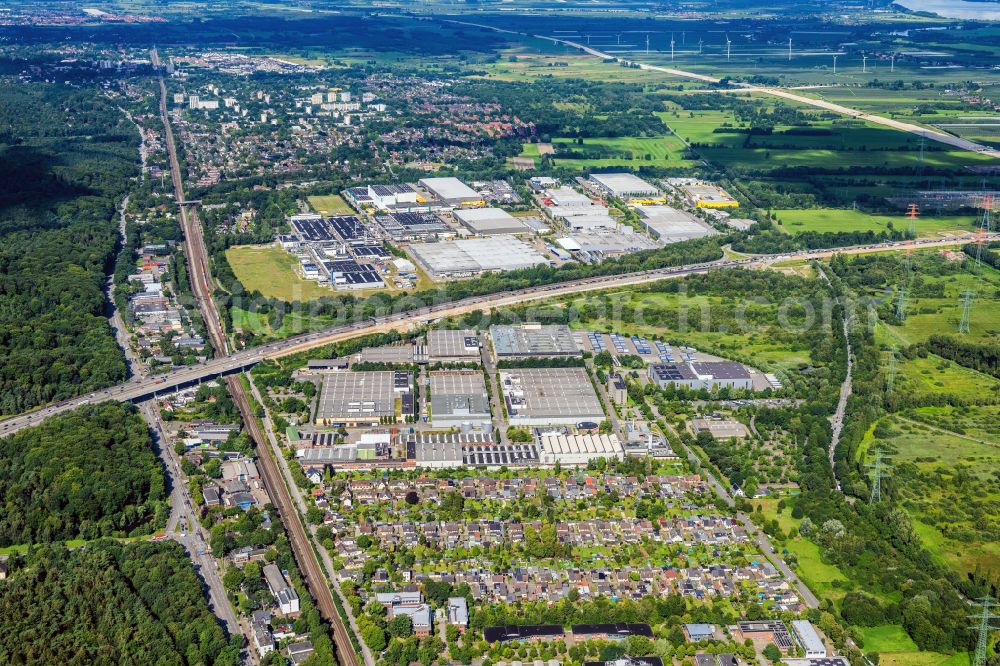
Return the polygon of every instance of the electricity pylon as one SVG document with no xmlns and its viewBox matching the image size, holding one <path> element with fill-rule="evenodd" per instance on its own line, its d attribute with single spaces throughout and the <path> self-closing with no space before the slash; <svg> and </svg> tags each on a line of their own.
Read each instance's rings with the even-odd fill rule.
<svg viewBox="0 0 1000 666">
<path fill-rule="evenodd" d="M 871 470 L 872 484 L 869 503 L 874 504 L 881 501 L 881 479 L 888 478 L 889 474 L 885 470 L 884 454 L 881 449 L 877 449 L 874 453 L 875 457 L 873 462 L 866 465 Z"/>
<path fill-rule="evenodd" d="M 973 291 L 967 288 L 961 293 L 962 311 L 958 329 L 960 333 L 970 333 L 971 310 L 973 295 Z"/>
<path fill-rule="evenodd" d="M 1000 615 L 995 614 L 991 609 L 996 607 L 996 603 L 994 599 L 988 595 L 977 600 L 980 607 L 980 612 L 970 616 L 977 623 L 971 628 L 978 632 L 978 637 L 976 649 L 973 659 L 973 666 L 985 666 L 990 632 L 994 629 L 994 621 L 1000 619 Z"/>
</svg>

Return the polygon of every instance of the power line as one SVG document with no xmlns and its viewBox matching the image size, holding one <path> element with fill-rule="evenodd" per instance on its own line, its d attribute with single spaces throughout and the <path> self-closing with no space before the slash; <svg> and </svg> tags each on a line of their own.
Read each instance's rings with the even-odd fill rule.
<svg viewBox="0 0 1000 666">
<path fill-rule="evenodd" d="M 894 383 L 895 379 L 897 358 L 895 349 L 892 349 L 890 355 L 887 375 L 886 388 L 887 393 L 892 393 L 894 389 Z"/>
</svg>

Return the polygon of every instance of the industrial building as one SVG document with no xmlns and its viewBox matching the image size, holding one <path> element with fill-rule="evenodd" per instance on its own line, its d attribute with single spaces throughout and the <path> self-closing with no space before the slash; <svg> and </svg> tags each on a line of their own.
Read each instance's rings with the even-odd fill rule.
<svg viewBox="0 0 1000 666">
<path fill-rule="evenodd" d="M 594 201 L 570 187 L 563 186 L 546 191 L 542 199 L 545 213 L 554 220 L 562 224 L 571 231 L 577 231 L 601 227 L 613 228 L 617 225 L 605 205 Z"/>
<path fill-rule="evenodd" d="M 556 239 L 557 243 L 564 249 L 578 254 L 581 259 L 588 262 L 599 262 L 606 258 L 648 250 L 657 249 L 663 244 L 653 240 L 628 225 L 618 225 L 614 228 L 599 227 L 580 231 L 574 231 L 570 236 Z"/>
<path fill-rule="evenodd" d="M 397 421 L 396 405 L 398 394 L 410 392 L 409 372 L 372 371 L 368 372 L 339 372 L 325 375 L 317 407 L 316 425 L 342 425 L 346 426 L 375 425 L 385 421 Z"/>
<path fill-rule="evenodd" d="M 657 187 L 632 174 L 624 172 L 620 173 L 614 173 L 592 174 L 589 179 L 602 191 L 610 196 L 627 201 L 644 200 L 662 200 L 662 195 Z"/>
<path fill-rule="evenodd" d="M 665 205 L 660 206 L 640 205 L 636 207 L 642 226 L 650 235 L 664 243 L 673 243 L 718 234 L 714 228 L 691 214 Z"/>
<path fill-rule="evenodd" d="M 680 188 L 689 202 L 696 207 L 718 209 L 739 207 L 739 202 L 717 185 L 701 182 L 681 184 Z"/>
<path fill-rule="evenodd" d="M 731 419 L 693 419 L 688 422 L 688 426 L 695 437 L 700 432 L 707 431 L 716 439 L 741 438 L 746 438 L 749 434 L 748 430 L 741 422 Z"/>
<path fill-rule="evenodd" d="M 564 325 L 543 325 L 536 323 L 526 323 L 519 325 L 494 325 L 489 328 L 494 357 L 498 360 L 540 357 L 580 357 L 582 354 L 570 329 Z"/>
<path fill-rule="evenodd" d="M 790 622 L 792 633 L 796 640 L 802 648 L 804 652 L 804 656 L 808 658 L 822 658 L 827 656 L 826 648 L 822 640 L 812 624 L 807 620 L 794 620 Z"/>
<path fill-rule="evenodd" d="M 439 370 L 429 372 L 431 409 L 430 422 L 436 427 L 458 427 L 480 429 L 491 425 L 491 412 L 483 374 L 478 370 Z"/>
<path fill-rule="evenodd" d="M 470 329 L 432 329 L 428 331 L 426 348 L 428 361 L 432 363 L 474 363 L 479 364 L 481 361 L 479 339 L 477 332 Z"/>
<path fill-rule="evenodd" d="M 388 447 L 376 442 L 368 441 L 337 444 L 336 446 L 316 446 L 300 449 L 296 453 L 297 461 L 306 472 L 313 470 L 323 471 L 328 468 L 348 468 L 364 465 L 388 457 Z"/>
<path fill-rule="evenodd" d="M 364 347 L 359 355 L 359 361 L 367 363 L 381 363 L 409 365 L 425 360 L 424 351 L 420 346 L 408 344 L 396 344 L 377 347 Z"/>
<path fill-rule="evenodd" d="M 752 378 L 744 366 L 736 362 L 723 361 L 721 362 L 699 362 L 654 364 L 649 367 L 649 376 L 651 381 L 661 388 L 671 384 L 675 387 L 684 387 L 692 389 L 713 389 L 724 386 L 739 389 L 752 389 Z"/>
<path fill-rule="evenodd" d="M 621 459 L 624 455 L 624 449 L 616 434 L 581 434 L 541 433 L 538 438 L 543 464 L 553 464 L 557 462 L 561 465 L 576 466 L 585 466 L 593 459 L 599 458 L 612 459 Z"/>
<path fill-rule="evenodd" d="M 408 249 L 416 262 L 425 269 L 433 279 L 442 279 L 460 277 L 469 277 L 486 272 L 515 270 L 548 264 L 548 260 L 528 244 L 511 235 L 498 235 L 485 238 L 474 238 L 433 243 L 419 243 L 411 245 Z"/>
<path fill-rule="evenodd" d="M 447 204 L 454 206 L 481 206 L 485 204 L 481 195 L 457 178 L 451 177 L 422 178 L 417 184 L 422 187 Z"/>
<path fill-rule="evenodd" d="M 458 209 L 453 212 L 454 218 L 473 234 L 481 235 L 525 233 L 529 230 L 519 219 L 499 208 L 474 208 L 470 209 Z"/>
<path fill-rule="evenodd" d="M 605 418 L 603 409 L 586 370 L 576 367 L 572 368 L 530 368 L 500 371 L 500 381 L 510 424 L 517 426 L 572 425 L 584 422 L 597 423 Z"/>
<path fill-rule="evenodd" d="M 844 657 L 838 656 L 832 657 L 823 657 L 787 658 L 782 660 L 782 664 L 786 666 L 850 666 L 850 662 Z"/>
<path fill-rule="evenodd" d="M 436 237 L 446 237 L 455 235 L 453 230 L 449 227 L 435 214 L 431 212 L 394 212 L 376 216 L 375 220 L 387 235 L 395 241 L 399 242 Z"/>
<path fill-rule="evenodd" d="M 405 449 L 407 461 L 412 461 L 417 467 L 436 468 L 445 468 L 465 466 L 480 466 L 491 467 L 527 465 L 537 466 L 541 460 L 536 442 L 500 444 L 487 432 L 429 433 L 414 432 L 401 435 L 401 442 Z"/>
</svg>

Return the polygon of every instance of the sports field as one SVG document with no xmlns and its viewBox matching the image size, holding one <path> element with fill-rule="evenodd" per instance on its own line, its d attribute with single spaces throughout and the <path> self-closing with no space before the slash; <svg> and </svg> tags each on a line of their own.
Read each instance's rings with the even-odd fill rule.
<svg viewBox="0 0 1000 666">
<path fill-rule="evenodd" d="M 316 196 L 308 196 L 308 203 L 315 212 L 331 216 L 338 215 L 345 215 L 354 214 L 353 210 L 339 194 L 334 195 Z"/>
</svg>

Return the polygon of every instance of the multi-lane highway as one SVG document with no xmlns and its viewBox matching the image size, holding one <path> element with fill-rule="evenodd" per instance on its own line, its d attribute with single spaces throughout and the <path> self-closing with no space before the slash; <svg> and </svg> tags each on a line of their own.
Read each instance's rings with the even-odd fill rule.
<svg viewBox="0 0 1000 666">
<path fill-rule="evenodd" d="M 303 334 L 250 349 L 231 353 L 195 366 L 184 367 L 162 375 L 142 378 L 50 405 L 33 412 L 0 421 L 0 437 L 35 424 L 48 417 L 88 403 L 109 400 L 138 402 L 156 394 L 162 394 L 199 381 L 246 369 L 265 359 L 278 358 L 365 335 L 420 326 L 441 318 L 464 314 L 474 311 L 516 305 L 537 300 L 592 291 L 625 287 L 715 270 L 751 266 L 763 266 L 786 260 L 824 258 L 837 253 L 854 254 L 903 249 L 907 247 L 925 248 L 958 245 L 974 241 L 978 236 L 971 234 L 919 240 L 910 243 L 896 242 L 843 248 L 815 250 L 734 260 L 726 260 L 610 276 L 594 277 L 441 303 Z M 1000 239 L 1000 234 L 995 233 L 987 236 L 990 241 Z"/>
<path fill-rule="evenodd" d="M 781 98 L 870 122 L 888 128 L 906 132 L 968 151 L 988 155 L 994 158 L 1000 158 L 1000 150 L 930 128 L 908 123 L 797 93 L 785 88 L 739 83 L 733 83 L 731 87 L 713 89 L 714 92 L 724 93 L 733 91 L 757 93 Z M 530 37 L 568 46 L 598 58 L 623 62 L 644 71 L 653 71 L 718 85 L 723 79 L 680 69 L 648 64 L 623 58 L 574 41 L 545 35 L 536 35 L 499 28 L 485 24 L 446 19 L 446 22 L 476 27 L 496 32 L 510 34 L 522 37 Z"/>
</svg>

